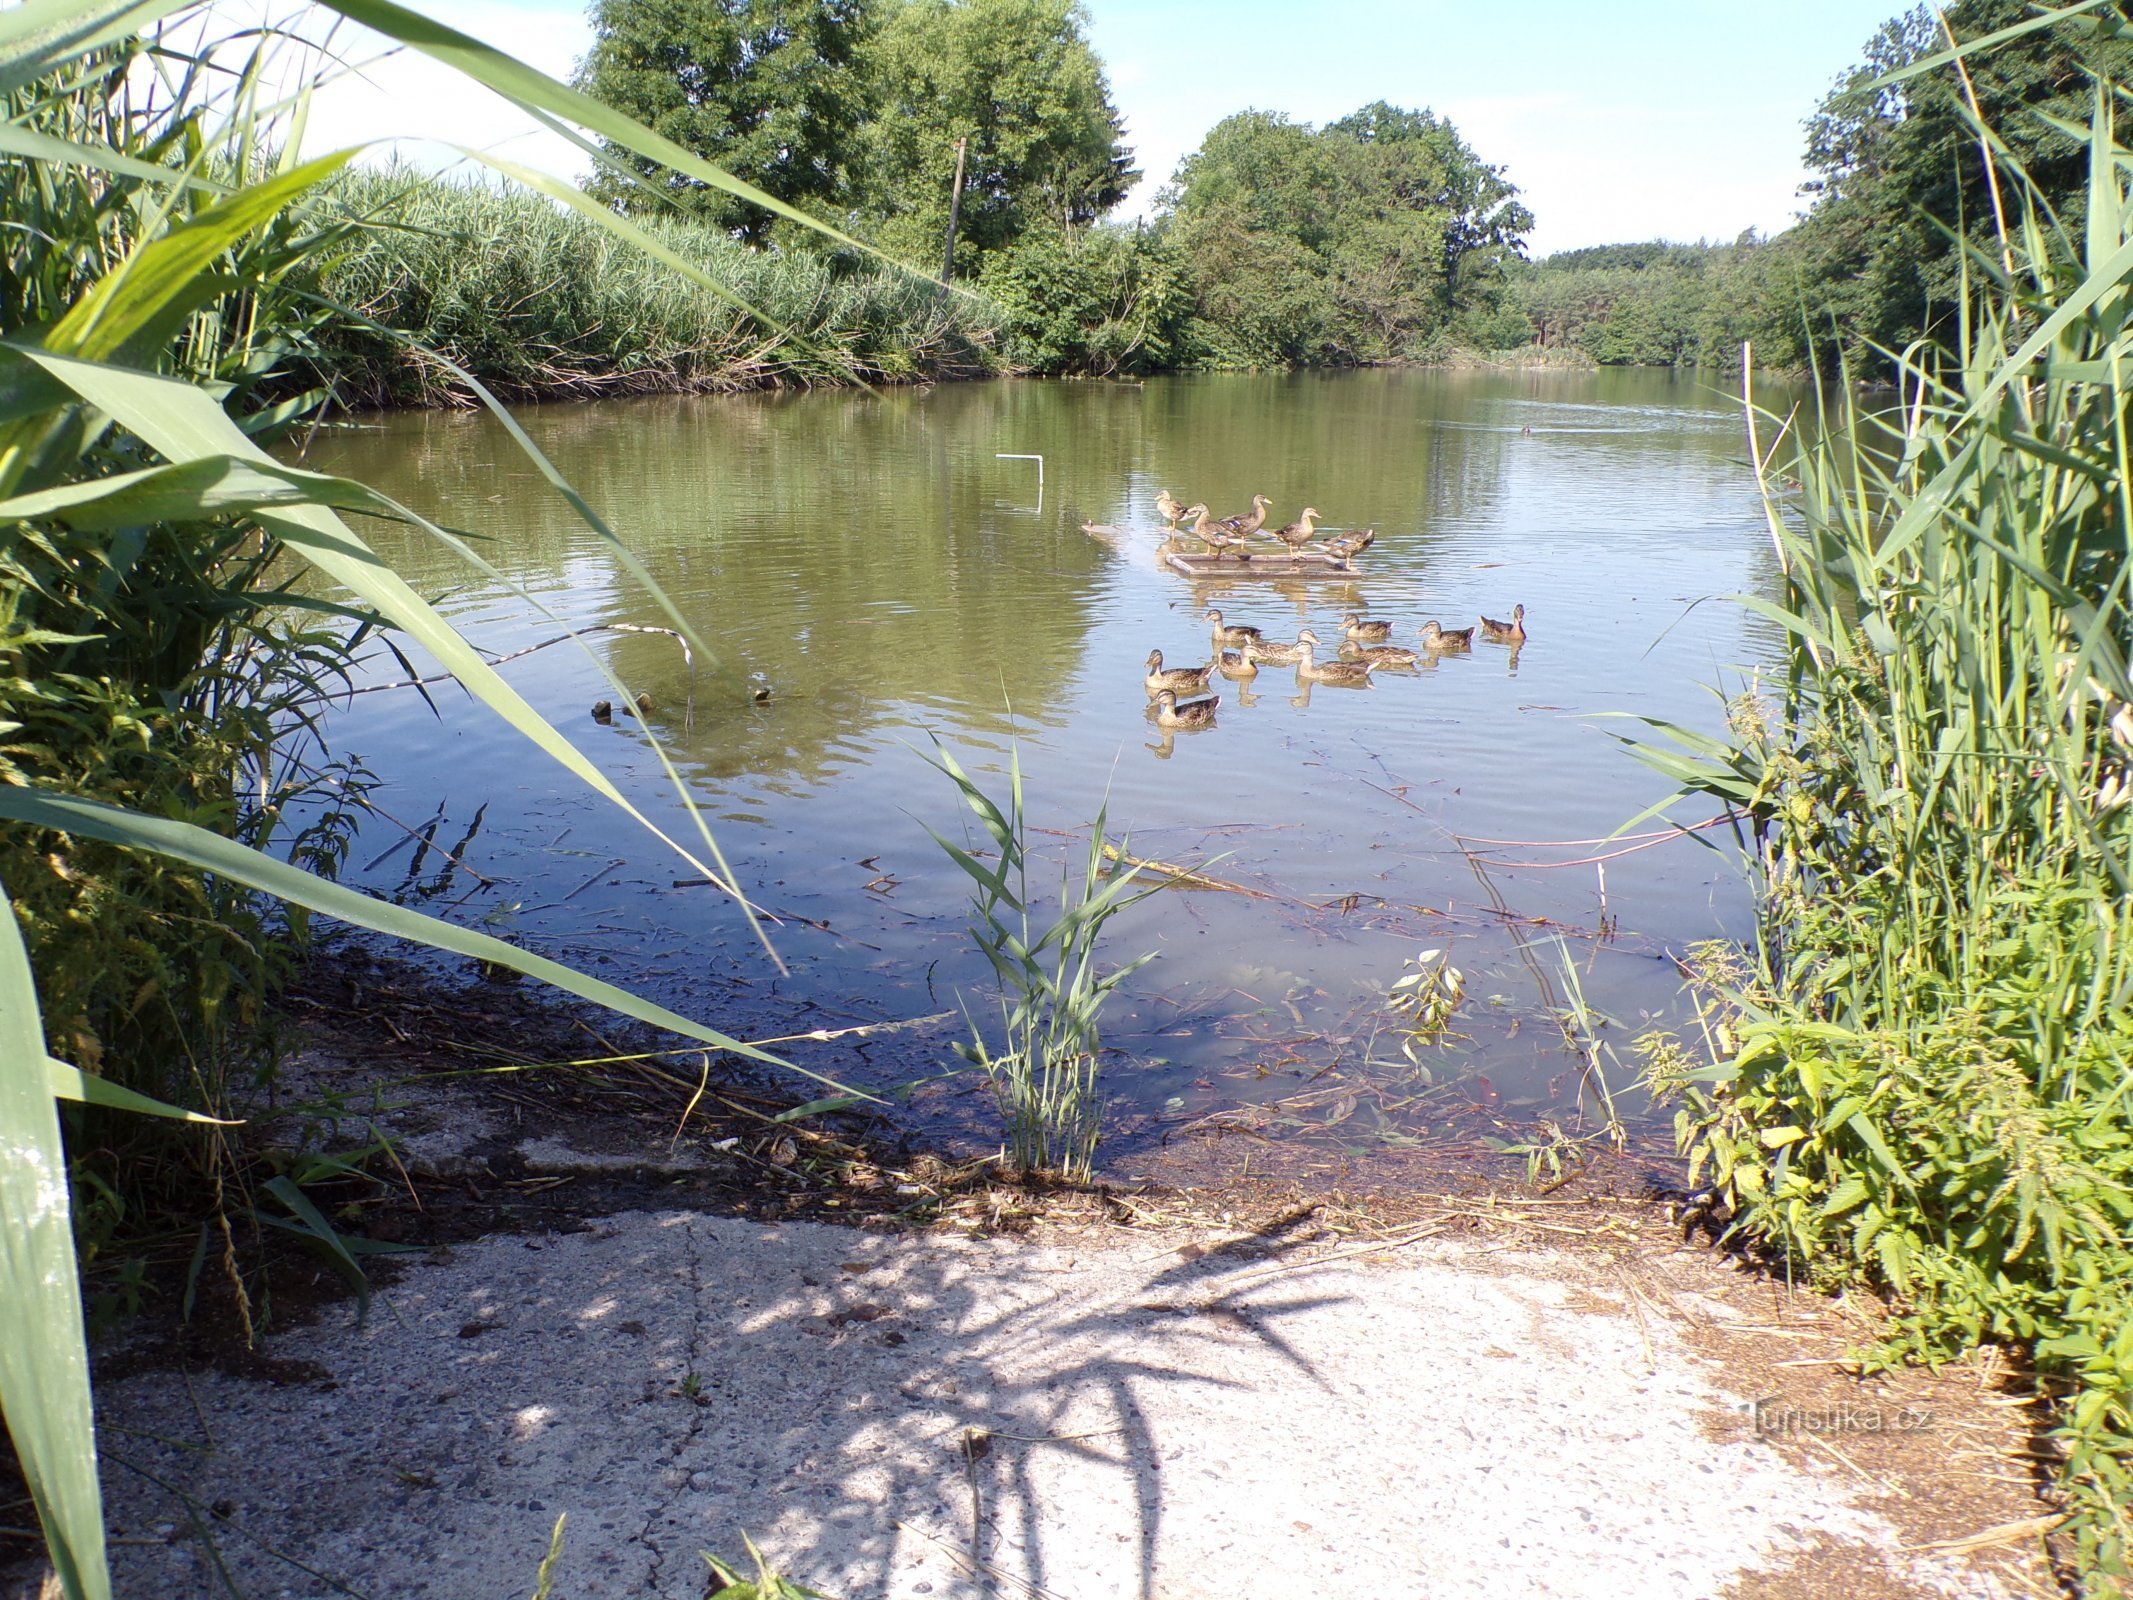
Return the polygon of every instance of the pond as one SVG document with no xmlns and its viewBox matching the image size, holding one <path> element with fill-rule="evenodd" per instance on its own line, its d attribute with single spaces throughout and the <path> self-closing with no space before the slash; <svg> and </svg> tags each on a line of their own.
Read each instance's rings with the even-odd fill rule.
<svg viewBox="0 0 2133 1600">
<path fill-rule="evenodd" d="M 369 823 L 348 867 L 357 882 L 575 961 L 748 1038 L 910 1023 L 791 1048 L 795 1060 L 872 1088 L 907 1084 L 959 1066 L 949 1047 L 993 1002 L 965 933 L 968 887 L 927 832 L 963 833 L 959 796 L 925 760 L 936 736 L 997 795 L 1016 744 L 1049 885 L 1101 806 L 1133 855 L 1189 865 L 1249 893 L 1167 888 L 1111 924 L 1109 954 L 1157 953 L 1106 1013 L 1107 1158 L 1115 1169 L 1190 1134 L 1296 1141 L 1353 1159 L 1430 1150 L 1462 1158 L 1546 1120 L 1590 1130 L 1597 1092 L 1556 1020 L 1581 1002 L 1600 1018 L 1608 1085 L 1625 1091 L 1639 1033 L 1690 1017 L 1673 957 L 1701 939 L 1747 935 L 1751 911 L 1729 834 L 1608 840 L 1668 789 L 1619 742 L 1639 715 L 1719 727 L 1713 683 L 1775 655 L 1775 639 L 1725 594 L 1772 592 L 1775 565 L 1745 455 L 1738 400 L 1715 379 L 1639 371 L 1371 371 L 629 401 L 526 409 L 525 428 L 722 656 L 689 669 L 670 637 L 609 630 L 588 639 L 631 687 L 746 891 L 770 913 L 780 973 L 734 906 L 638 827 L 448 690 L 437 711 L 406 689 L 353 696 L 330 737 L 376 772 L 387 821 Z M 482 648 L 502 656 L 574 627 L 665 621 L 604 546 L 485 415 L 388 416 L 317 440 L 309 463 L 361 477 L 474 536 L 509 583 L 488 582 L 420 536 L 373 529 L 386 554 Z M 1519 652 L 1485 644 L 1357 690 L 1301 687 L 1287 669 L 1227 684 L 1214 728 L 1161 735 L 1140 681 L 1152 647 L 1176 665 L 1207 660 L 1209 605 L 1284 640 L 1308 624 L 1332 651 L 1347 611 L 1393 620 L 1403 644 L 1431 617 L 1460 628 L 1524 604 L 1530 639 Z M 1378 528 L 1350 578 L 1189 580 L 1158 563 L 1160 489 L 1231 514 L 1265 493 L 1276 526 L 1310 503 L 1332 528 Z M 637 719 L 589 715 L 612 692 L 574 644 L 530 653 L 501 670 L 677 839 L 692 827 Z M 1450 1038 L 1407 1052 L 1384 997 L 1422 950 L 1445 950 L 1467 981 Z M 921 1088 L 910 1116 L 982 1137 L 983 1091 L 964 1075 Z M 369 681 L 406 676 L 381 652 Z"/>
</svg>

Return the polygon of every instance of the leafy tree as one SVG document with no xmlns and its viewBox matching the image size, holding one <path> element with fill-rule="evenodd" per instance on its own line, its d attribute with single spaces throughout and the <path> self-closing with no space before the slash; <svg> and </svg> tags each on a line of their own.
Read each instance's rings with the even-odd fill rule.
<svg viewBox="0 0 2133 1600">
<path fill-rule="evenodd" d="M 968 140 L 956 259 L 957 274 L 974 273 L 983 257 L 1046 227 L 1062 234 L 1088 225 L 1112 209 L 1138 178 L 1101 63 L 1084 36 L 1085 13 L 1071 0 L 906 0 L 888 13 L 870 55 L 878 110 L 867 127 L 862 222 L 886 250 L 918 262 L 935 260 L 945 233 L 959 138 Z"/>
<path fill-rule="evenodd" d="M 1428 111 L 1411 111 L 1377 102 L 1319 130 L 1270 112 L 1248 111 L 1221 121 L 1183 164 L 1164 198 L 1174 232 L 1190 263 L 1204 337 L 1218 364 L 1246 365 L 1397 360 L 1431 352 L 1470 326 L 1486 321 L 1497 334 L 1505 274 L 1533 220 L 1499 170 L 1480 161 L 1451 125 Z"/>
<path fill-rule="evenodd" d="M 1949 332 L 1963 264 L 1956 239 L 1967 239 L 1988 269 L 1998 260 L 1994 196 L 1965 107 L 1966 89 L 1953 65 L 1944 65 L 1892 85 L 1878 81 L 1946 47 L 1948 35 L 1970 41 L 2033 16 L 2028 0 L 1959 0 L 1938 17 L 1924 5 L 1886 24 L 1869 40 L 1863 61 L 1836 84 L 1807 125 L 1813 208 L 1794 239 L 1810 281 L 1809 302 L 1843 345 L 1896 349 L 1925 334 Z M 1970 56 L 1966 63 L 1980 111 L 2003 148 L 2001 159 L 2020 163 L 2053 205 L 2070 233 L 2077 236 L 2086 212 L 2087 163 L 2083 136 L 2098 78 L 2122 83 L 2133 77 L 2133 45 L 2120 18 L 2107 10 L 2035 31 Z"/>
<path fill-rule="evenodd" d="M 595 44 L 578 72 L 577 87 L 778 198 L 797 205 L 841 202 L 848 198 L 850 154 L 869 107 L 861 54 L 873 30 L 872 0 L 594 0 Z M 652 183 L 668 197 L 754 244 L 766 240 L 774 217 L 698 180 L 666 171 L 612 146 L 608 154 Z M 649 198 L 639 186 L 610 174 L 596 181 L 594 190 L 623 208 L 645 204 Z"/>
</svg>

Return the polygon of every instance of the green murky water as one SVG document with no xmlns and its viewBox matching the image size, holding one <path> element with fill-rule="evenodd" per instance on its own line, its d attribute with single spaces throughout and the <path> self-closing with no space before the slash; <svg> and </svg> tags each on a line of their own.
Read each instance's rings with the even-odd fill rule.
<svg viewBox="0 0 2133 1600">
<path fill-rule="evenodd" d="M 333 735 L 381 776 L 380 804 L 453 848 L 468 871 L 376 824 L 354 855 L 361 881 L 498 929 L 752 1036 L 888 1022 L 985 1002 L 980 970 L 961 935 L 966 890 L 925 831 L 960 827 L 956 797 L 916 753 L 935 734 L 996 784 L 1018 737 L 1040 839 L 1062 855 L 1105 798 L 1135 853 L 1207 868 L 1255 894 L 1166 891 L 1113 925 L 1116 955 L 1160 951 L 1109 1014 L 1112 1153 L 1224 1126 L 1325 1139 L 1355 1153 L 1574 1112 L 1582 1076 L 1551 1017 L 1567 1001 L 1566 956 L 1625 1063 L 1636 1032 L 1683 1012 L 1670 950 L 1747 928 L 1747 901 L 1727 854 L 1679 841 L 1629 852 L 1600 840 L 1665 790 L 1618 745 L 1610 712 L 1716 723 L 1706 681 L 1773 648 L 1738 609 L 1702 601 L 1774 581 L 1733 401 L 1701 380 L 1643 373 L 1363 373 L 1092 384 L 997 383 L 905 392 L 626 402 L 528 410 L 525 426 L 723 655 L 690 674 L 670 639 L 610 631 L 592 644 L 657 704 L 651 719 L 749 892 L 777 915 L 778 975 L 735 912 L 638 830 L 480 715 L 437 717 L 406 691 L 355 698 Z M 486 650 L 505 654 L 573 625 L 661 622 L 606 550 L 485 417 L 400 416 L 317 443 L 312 464 L 356 474 L 473 534 L 522 593 L 482 583 L 418 538 L 380 535 L 391 556 Z M 1356 691 L 1300 688 L 1286 671 L 1225 685 L 1217 727 L 1164 739 L 1148 721 L 1140 677 L 1151 646 L 1175 663 L 1206 660 L 1206 605 L 1286 638 L 1307 623 L 1331 646 L 1343 612 L 1461 626 L 1525 603 L 1531 639 L 1518 656 L 1494 646 Z M 1380 528 L 1353 579 L 1188 581 L 1156 563 L 1153 500 L 1160 487 L 1236 512 L 1263 491 L 1281 521 L 1309 502 L 1333 525 Z M 510 678 L 671 831 L 687 824 L 636 722 L 587 715 L 608 689 L 568 645 L 508 664 Z M 1469 976 L 1456 1039 L 1410 1063 L 1379 1002 L 1410 956 L 1440 946 Z M 807 1063 L 880 1085 L 943 1069 L 959 1022 L 797 1047 Z M 920 1096 L 918 1114 L 982 1125 L 977 1095 L 954 1083 Z"/>
</svg>

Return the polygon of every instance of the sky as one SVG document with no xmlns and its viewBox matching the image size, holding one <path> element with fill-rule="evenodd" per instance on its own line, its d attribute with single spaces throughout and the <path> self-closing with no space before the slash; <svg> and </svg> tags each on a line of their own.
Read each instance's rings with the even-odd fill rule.
<svg viewBox="0 0 2133 1600">
<path fill-rule="evenodd" d="M 1730 239 L 1747 228 L 1776 232 L 1800 211 L 1802 123 L 1837 76 L 1859 60 L 1868 37 L 1909 0 L 1362 0 L 1086 0 L 1092 42 L 1104 60 L 1144 178 L 1122 215 L 1147 215 L 1159 187 L 1216 121 L 1249 107 L 1319 124 L 1377 99 L 1446 115 L 1483 160 L 1504 168 L 1536 218 L 1530 253 L 1654 237 Z M 439 66 L 405 55 L 373 63 L 320 96 L 304 140 L 307 153 L 392 136 L 482 148 L 572 177 L 586 164 L 575 148 Z M 591 41 L 584 0 L 414 0 L 420 9 L 566 80 Z M 399 147 L 428 166 L 449 158 L 435 142 Z M 350 35 L 339 41 L 353 60 L 370 60 L 378 48 Z"/>
</svg>

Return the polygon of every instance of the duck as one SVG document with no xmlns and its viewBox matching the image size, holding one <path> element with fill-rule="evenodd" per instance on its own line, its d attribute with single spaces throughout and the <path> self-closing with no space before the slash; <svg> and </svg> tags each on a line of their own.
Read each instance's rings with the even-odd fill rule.
<svg viewBox="0 0 2133 1600">
<path fill-rule="evenodd" d="M 1221 610 L 1210 608 L 1201 619 L 1212 624 L 1212 639 L 1214 644 L 1235 646 L 1258 645 L 1264 641 L 1261 630 L 1254 626 L 1226 624 Z"/>
<path fill-rule="evenodd" d="M 1156 694 L 1156 718 L 1159 728 L 1168 729 L 1208 727 L 1214 723 L 1219 697 L 1212 696 L 1180 703 L 1175 690 L 1166 688 Z"/>
<path fill-rule="evenodd" d="M 1367 549 L 1376 541 L 1376 531 L 1374 525 L 1360 532 L 1350 532 L 1324 542 L 1321 547 L 1327 554 L 1343 560 L 1349 559 Z"/>
<path fill-rule="evenodd" d="M 1224 676 L 1234 679 L 1249 679 L 1257 675 L 1259 666 L 1248 643 L 1241 649 L 1219 651 L 1214 664 Z"/>
<path fill-rule="evenodd" d="M 1174 530 L 1178 522 L 1186 513 L 1186 508 L 1179 503 L 1167 489 L 1160 490 L 1156 498 L 1156 509 L 1165 519 L 1168 527 Z"/>
<path fill-rule="evenodd" d="M 1299 552 L 1316 541 L 1315 522 L 1321 514 L 1314 508 L 1307 507 L 1299 513 L 1297 521 L 1269 533 L 1269 537 L 1278 540 L 1293 552 Z"/>
<path fill-rule="evenodd" d="M 1221 519 L 1221 526 L 1240 537 L 1259 532 L 1265 522 L 1269 500 L 1262 494 L 1255 494 L 1252 498 L 1253 510 L 1249 513 Z"/>
<path fill-rule="evenodd" d="M 1152 696 L 1165 689 L 1184 692 L 1196 692 L 1206 689 L 1213 667 L 1212 663 L 1196 667 L 1164 668 L 1162 651 L 1157 649 L 1150 652 L 1146 663 L 1147 673 L 1144 679 L 1145 690 Z"/>
<path fill-rule="evenodd" d="M 1515 606 L 1510 622 L 1505 622 L 1482 615 L 1479 621 L 1480 636 L 1489 641 L 1516 645 L 1523 642 L 1527 636 L 1523 623 L 1524 607 L 1521 603 Z"/>
<path fill-rule="evenodd" d="M 1268 642 L 1262 638 L 1246 641 L 1245 652 L 1253 661 L 1281 665 L 1293 664 L 1303 658 L 1306 648 L 1304 641 L 1307 636 L 1307 631 L 1299 633 L 1297 642 L 1291 644 Z"/>
<path fill-rule="evenodd" d="M 1343 633 L 1348 640 L 1359 643 L 1376 643 L 1388 640 L 1393 633 L 1393 624 L 1387 620 L 1365 620 L 1358 614 L 1351 612 L 1342 618 Z"/>
<path fill-rule="evenodd" d="M 1421 632 L 1425 648 L 1433 652 L 1463 651 L 1471 649 L 1474 629 L 1454 630 L 1444 630 L 1436 620 L 1432 619 L 1422 627 Z"/>
<path fill-rule="evenodd" d="M 1367 660 L 1379 667 L 1412 667 L 1418 664 L 1418 653 L 1408 648 L 1390 645 L 1368 646 L 1359 644 L 1351 640 L 1341 646 L 1340 653 L 1341 657 Z"/>
<path fill-rule="evenodd" d="M 1203 541 L 1211 552 L 1218 554 L 1234 550 L 1244 559 L 1249 559 L 1249 555 L 1241 550 L 1244 539 L 1211 517 L 1203 502 L 1186 509 L 1183 515 L 1195 519 L 1191 532 Z"/>
<path fill-rule="evenodd" d="M 1314 661 L 1314 650 L 1319 642 L 1314 633 L 1307 629 L 1299 634 L 1299 644 L 1303 647 L 1295 668 L 1299 679 L 1306 682 L 1357 685 L 1367 684 L 1376 664 L 1369 660 L 1334 660 L 1321 665 Z"/>
</svg>

